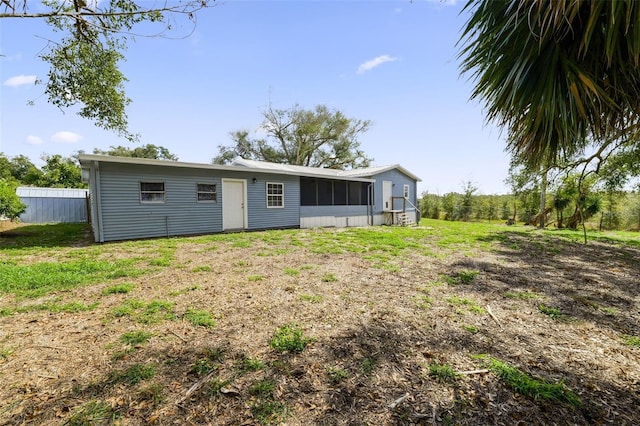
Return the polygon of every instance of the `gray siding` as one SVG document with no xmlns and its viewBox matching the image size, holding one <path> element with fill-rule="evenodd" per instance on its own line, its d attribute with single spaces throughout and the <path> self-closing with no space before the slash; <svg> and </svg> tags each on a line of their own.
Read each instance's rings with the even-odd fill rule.
<svg viewBox="0 0 640 426">
<path fill-rule="evenodd" d="M 221 181 L 219 177 L 214 177 L 201 170 L 178 169 L 167 167 L 134 166 L 122 164 L 100 163 L 100 188 L 103 237 L 104 241 L 138 238 L 220 232 L 222 228 L 222 220 L 220 199 Z M 141 203 L 140 198 L 140 181 L 153 182 L 165 182 L 165 203 Z M 197 202 L 196 191 L 196 183 L 216 183 L 218 192 L 218 203 Z"/>
<path fill-rule="evenodd" d="M 394 169 L 372 176 L 375 180 L 374 193 L 374 214 L 381 214 L 383 210 L 382 199 L 382 181 L 391 181 L 395 184 L 392 189 L 392 197 L 403 197 L 403 186 L 408 184 L 410 189 L 409 200 L 415 205 L 417 205 L 417 197 L 416 193 L 417 187 L 417 182 L 408 176 L 396 169 Z M 401 200 L 396 200 L 393 209 L 402 209 Z M 411 211 L 415 209 L 407 203 L 406 210 Z"/>
<path fill-rule="evenodd" d="M 87 222 L 87 215 L 86 200 L 83 198 L 59 198 L 37 197 L 21 197 L 22 202 L 26 205 L 26 211 L 19 216 L 20 221 L 27 223 L 80 223 Z"/>
<path fill-rule="evenodd" d="M 285 176 L 256 174 L 250 171 L 244 172 L 224 171 L 110 163 L 100 163 L 100 186 L 101 226 L 103 233 L 103 241 L 179 235 L 202 234 L 222 232 L 222 205 L 224 198 L 222 183 L 222 178 L 247 179 L 247 210 L 248 220 L 247 229 L 261 229 L 299 226 L 299 178 L 295 176 Z M 141 203 L 140 198 L 140 181 L 151 182 L 165 182 L 165 203 Z M 266 208 L 266 181 L 284 183 L 285 208 Z M 196 188 L 198 183 L 215 183 L 217 187 L 217 202 L 197 202 Z M 251 180 L 257 178 L 256 184 Z"/>
<path fill-rule="evenodd" d="M 256 173 L 248 172 L 248 174 L 244 175 L 247 179 L 247 198 L 249 206 L 248 215 L 248 229 L 289 228 L 294 227 L 298 227 L 300 223 L 300 188 L 299 177 L 295 176 L 270 174 Z M 267 182 L 284 184 L 284 208 L 267 208 L 266 193 L 266 188 Z M 257 179 L 253 184 L 253 178 Z"/>
</svg>

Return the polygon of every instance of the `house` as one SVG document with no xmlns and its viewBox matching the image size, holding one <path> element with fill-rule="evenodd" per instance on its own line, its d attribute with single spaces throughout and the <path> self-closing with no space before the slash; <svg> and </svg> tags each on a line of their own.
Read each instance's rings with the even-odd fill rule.
<svg viewBox="0 0 640 426">
<path fill-rule="evenodd" d="M 78 223 L 87 222 L 88 217 L 87 210 L 87 204 L 88 190 L 77 188 L 51 188 L 29 187 L 17 187 L 16 194 L 26 206 L 26 210 L 19 217 L 20 221 L 26 223 Z"/>
<path fill-rule="evenodd" d="M 417 183 L 420 179 L 398 165 L 345 171 L 244 160 L 236 160 L 232 165 L 218 165 L 123 157 L 81 154 L 79 158 L 82 169 L 83 181 L 88 182 L 91 195 L 90 215 L 96 242 L 153 237 L 212 233 L 232 231 L 290 228 L 363 226 L 402 223 L 415 223 L 419 215 L 417 208 Z"/>
</svg>

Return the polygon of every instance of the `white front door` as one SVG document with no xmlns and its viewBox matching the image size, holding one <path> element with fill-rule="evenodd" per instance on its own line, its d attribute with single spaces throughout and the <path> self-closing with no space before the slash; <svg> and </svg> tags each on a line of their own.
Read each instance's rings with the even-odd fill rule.
<svg viewBox="0 0 640 426">
<path fill-rule="evenodd" d="M 393 183 L 390 181 L 382 181 L 382 195 L 383 211 L 388 211 L 393 209 L 392 193 Z"/>
<path fill-rule="evenodd" d="M 246 226 L 246 217 L 247 217 L 245 205 L 246 205 L 246 181 L 242 180 L 238 180 L 222 179 L 223 226 L 223 230 L 244 229 Z"/>
</svg>

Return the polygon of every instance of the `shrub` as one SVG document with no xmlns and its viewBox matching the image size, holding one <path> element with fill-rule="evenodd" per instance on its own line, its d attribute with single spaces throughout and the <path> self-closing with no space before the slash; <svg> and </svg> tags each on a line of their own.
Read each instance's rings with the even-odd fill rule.
<svg viewBox="0 0 640 426">
<path fill-rule="evenodd" d="M 26 210 L 26 206 L 17 195 L 15 191 L 17 187 L 2 179 L 0 179 L 0 217 L 3 216 L 11 220 L 15 220 Z"/>
</svg>

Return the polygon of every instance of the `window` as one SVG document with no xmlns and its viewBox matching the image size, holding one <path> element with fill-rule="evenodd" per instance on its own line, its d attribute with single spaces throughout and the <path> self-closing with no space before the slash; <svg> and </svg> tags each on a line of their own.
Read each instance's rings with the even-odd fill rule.
<svg viewBox="0 0 640 426">
<path fill-rule="evenodd" d="M 347 205 L 347 181 L 334 181 L 334 205 Z"/>
<path fill-rule="evenodd" d="M 165 186 L 164 182 L 140 182 L 140 201 L 143 203 L 165 203 Z"/>
<path fill-rule="evenodd" d="M 273 183 L 267 182 L 267 208 L 280 208 L 284 207 L 284 184 L 280 183 Z"/>
<path fill-rule="evenodd" d="M 317 198 L 319 206 L 329 206 L 333 205 L 333 183 L 331 180 L 319 179 L 317 181 Z"/>
<path fill-rule="evenodd" d="M 408 199 L 410 194 L 409 191 L 409 185 L 404 185 L 403 188 L 403 197 L 407 199 Z"/>
<path fill-rule="evenodd" d="M 301 205 L 304 206 L 317 206 L 317 197 L 316 179 L 311 178 L 300 177 Z"/>
<path fill-rule="evenodd" d="M 197 201 L 202 202 L 217 202 L 217 195 L 216 184 L 197 184 Z"/>
</svg>

